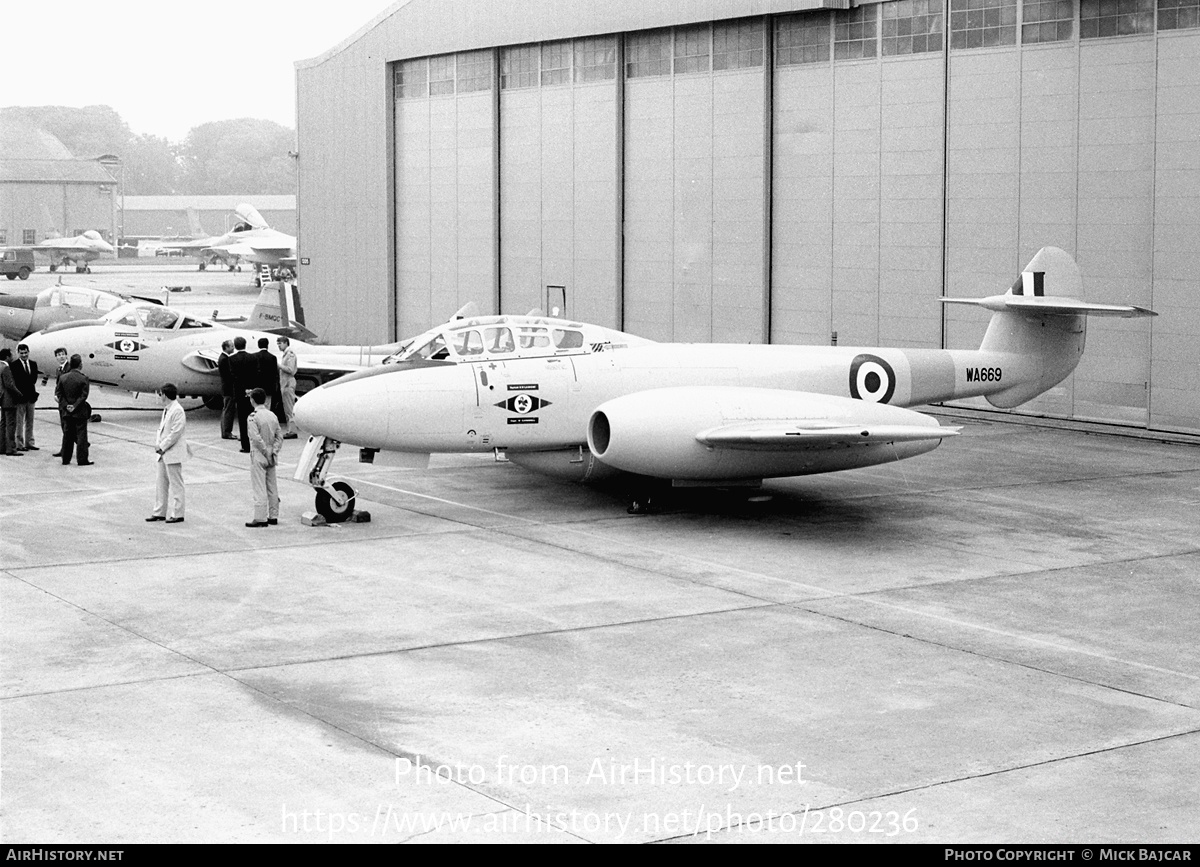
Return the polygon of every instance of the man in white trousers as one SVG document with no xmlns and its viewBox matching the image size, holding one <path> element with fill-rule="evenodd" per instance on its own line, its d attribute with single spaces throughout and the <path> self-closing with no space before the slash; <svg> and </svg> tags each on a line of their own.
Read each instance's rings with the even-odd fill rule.
<svg viewBox="0 0 1200 867">
<path fill-rule="evenodd" d="M 254 388 L 251 393 L 253 412 L 248 419 L 248 432 L 251 450 L 250 470 L 254 503 L 254 518 L 244 526 L 251 527 L 264 527 L 278 524 L 278 517 L 280 501 L 276 474 L 278 455 L 282 447 L 284 436 L 277 418 L 266 404 L 266 392 L 260 388 Z"/>
<path fill-rule="evenodd" d="M 177 399 L 178 393 L 175 384 L 165 383 L 158 392 L 164 408 L 156 440 L 157 470 L 156 500 L 154 513 L 145 520 L 149 522 L 164 521 L 169 524 L 184 522 L 184 486 L 182 465 L 190 456 L 190 448 L 185 438 L 186 414 Z"/>
</svg>

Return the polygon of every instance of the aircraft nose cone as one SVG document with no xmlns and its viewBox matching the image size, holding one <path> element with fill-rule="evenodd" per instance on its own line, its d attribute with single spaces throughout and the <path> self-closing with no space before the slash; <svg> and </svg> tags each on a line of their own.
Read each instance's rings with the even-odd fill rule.
<svg viewBox="0 0 1200 867">
<path fill-rule="evenodd" d="M 61 344 L 56 342 L 54 337 L 38 332 L 27 336 L 21 341 L 29 347 L 31 359 L 36 362 L 42 373 L 50 375 L 58 368 L 54 356 L 54 349 Z"/>
<path fill-rule="evenodd" d="M 9 340 L 20 341 L 30 333 L 34 308 L 37 298 L 33 296 L 25 296 L 3 295 L 0 299 L 0 333 Z"/>
<path fill-rule="evenodd" d="M 294 408 L 294 415 L 297 425 L 306 432 L 362 447 L 382 448 L 386 446 L 388 430 L 388 397 L 386 392 L 376 387 L 370 387 L 368 382 L 331 383 L 309 392 L 299 399 Z"/>
</svg>

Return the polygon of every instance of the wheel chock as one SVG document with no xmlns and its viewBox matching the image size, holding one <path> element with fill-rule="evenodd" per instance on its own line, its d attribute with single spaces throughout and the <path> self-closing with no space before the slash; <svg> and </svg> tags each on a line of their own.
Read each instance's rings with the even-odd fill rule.
<svg viewBox="0 0 1200 867">
<path fill-rule="evenodd" d="M 357 510 L 353 512 L 349 522 L 358 523 L 369 523 L 371 520 L 371 514 L 367 511 Z"/>
<path fill-rule="evenodd" d="M 327 525 L 325 518 L 315 511 L 304 511 L 301 516 L 301 525 L 308 526 L 318 527 Z"/>
</svg>

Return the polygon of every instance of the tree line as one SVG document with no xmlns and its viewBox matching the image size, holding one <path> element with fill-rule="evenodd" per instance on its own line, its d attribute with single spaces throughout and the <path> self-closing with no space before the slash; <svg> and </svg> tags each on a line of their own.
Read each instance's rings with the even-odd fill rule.
<svg viewBox="0 0 1200 867">
<path fill-rule="evenodd" d="M 293 194 L 296 187 L 296 166 L 288 154 L 294 146 L 294 131 L 269 120 L 249 118 L 209 122 L 192 128 L 181 143 L 172 143 L 160 136 L 135 134 L 115 110 L 105 105 L 78 107 L 53 106 L 0 108 L 0 124 L 14 120 L 46 131 L 58 138 L 74 157 L 86 159 L 104 154 L 116 154 L 124 164 L 124 191 L 126 195 L 277 194 Z"/>
</svg>

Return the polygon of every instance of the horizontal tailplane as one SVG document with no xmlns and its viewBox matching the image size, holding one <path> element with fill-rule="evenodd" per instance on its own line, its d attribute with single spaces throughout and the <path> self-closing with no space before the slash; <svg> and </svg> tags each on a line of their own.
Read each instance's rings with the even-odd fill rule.
<svg viewBox="0 0 1200 867">
<path fill-rule="evenodd" d="M 1158 315 L 1154 311 L 1135 305 L 1089 302 L 1081 300 L 1082 280 L 1080 270 L 1071 255 L 1056 247 L 1045 247 L 1037 252 L 1006 294 L 976 299 L 942 298 L 943 303 L 965 304 L 982 307 L 994 312 L 979 350 L 980 365 L 1002 365 L 1006 359 L 1017 363 L 1005 365 L 1005 370 L 1022 370 L 1023 374 L 1007 381 L 1013 383 L 1009 387 L 997 390 L 992 386 L 974 393 L 984 395 L 990 403 L 1001 408 L 1015 407 L 1039 395 L 1061 382 L 1075 369 L 1084 350 L 1087 316 L 1132 318 Z"/>
</svg>

